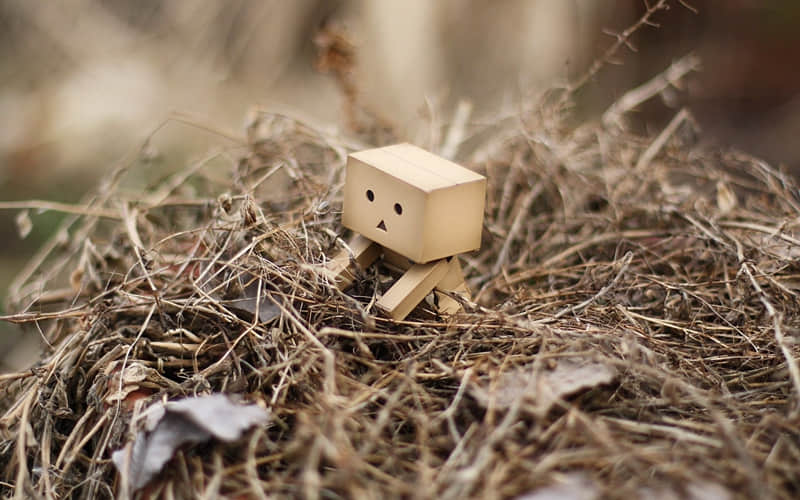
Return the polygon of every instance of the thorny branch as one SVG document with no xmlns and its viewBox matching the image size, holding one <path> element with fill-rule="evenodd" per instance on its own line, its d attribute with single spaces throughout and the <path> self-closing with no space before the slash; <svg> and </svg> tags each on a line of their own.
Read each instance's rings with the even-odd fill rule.
<svg viewBox="0 0 800 500">
<path fill-rule="evenodd" d="M 634 52 L 637 50 L 630 41 L 632 36 L 644 26 L 658 27 L 658 25 L 651 20 L 658 12 L 669 9 L 669 0 L 658 0 L 655 4 L 649 5 L 645 2 L 647 8 L 643 15 L 633 24 L 619 33 L 608 31 L 605 32 L 614 37 L 615 41 L 600 57 L 595 59 L 588 69 L 579 77 L 567 86 L 559 102 L 559 108 L 563 106 L 573 99 L 575 93 L 596 76 L 598 72 L 611 62 L 615 55 L 624 47 Z M 678 2 L 693 11 L 683 0 Z"/>
</svg>

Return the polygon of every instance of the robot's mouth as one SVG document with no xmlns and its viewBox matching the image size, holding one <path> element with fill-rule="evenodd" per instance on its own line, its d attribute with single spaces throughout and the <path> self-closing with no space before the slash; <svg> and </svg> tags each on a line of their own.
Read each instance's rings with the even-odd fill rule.
<svg viewBox="0 0 800 500">
<path fill-rule="evenodd" d="M 384 232 L 387 231 L 386 224 L 385 226 L 384 220 L 381 220 L 379 224 L 378 223 L 377 228 L 383 230 Z"/>
</svg>

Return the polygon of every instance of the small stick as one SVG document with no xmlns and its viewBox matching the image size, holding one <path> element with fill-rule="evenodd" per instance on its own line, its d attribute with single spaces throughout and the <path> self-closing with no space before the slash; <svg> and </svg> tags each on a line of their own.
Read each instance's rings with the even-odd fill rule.
<svg viewBox="0 0 800 500">
<path fill-rule="evenodd" d="M 443 145 L 440 151 L 440 155 L 445 158 L 452 160 L 456 157 L 459 148 L 463 141 L 465 134 L 465 128 L 471 114 L 473 106 L 471 102 L 464 100 L 460 100 L 457 106 L 452 123 L 449 129 Z"/>
<path fill-rule="evenodd" d="M 668 86 L 672 86 L 687 74 L 698 69 L 701 63 L 699 56 L 690 53 L 672 64 L 669 68 L 645 83 L 627 92 L 603 113 L 602 120 L 603 124 L 607 126 L 618 123 L 622 115 L 630 111 L 649 99 L 665 90 Z"/>
<path fill-rule="evenodd" d="M 151 291 L 156 292 L 157 290 L 150 275 L 150 272 L 145 265 L 140 251 L 145 248 L 138 232 L 136 225 L 136 220 L 138 216 L 138 212 L 135 208 L 132 212 L 126 202 L 122 204 L 123 221 L 125 225 L 126 231 L 130 239 L 139 264 L 146 279 L 151 289 Z"/>
<path fill-rule="evenodd" d="M 526 195 L 519 210 L 516 215 L 506 238 L 500 251 L 496 262 L 492 269 L 492 274 L 498 274 L 500 270 L 505 264 L 511 244 L 522 228 L 522 221 L 527 219 L 528 213 L 533 202 L 543 190 L 542 183 L 537 183 Z"/>
<path fill-rule="evenodd" d="M 27 454 L 27 439 L 31 405 L 37 399 L 40 383 L 38 382 L 31 387 L 23 405 L 22 416 L 18 427 L 20 431 L 18 436 L 16 452 L 17 456 L 18 467 L 15 484 L 15 489 L 14 500 L 21 500 L 26 498 L 25 493 L 26 489 L 25 486 L 28 479 Z"/>
<path fill-rule="evenodd" d="M 11 210 L 24 210 L 28 209 L 32 210 L 51 211 L 67 213 L 88 216 L 99 217 L 117 220 L 122 220 L 120 214 L 116 211 L 88 206 L 75 205 L 64 203 L 41 200 L 26 200 L 24 201 L 8 201 L 0 202 L 0 210 L 4 209 Z"/>
<path fill-rule="evenodd" d="M 637 162 L 635 169 L 641 171 L 648 167 L 653 158 L 659 153 L 666 143 L 674 134 L 683 122 L 691 119 L 691 114 L 686 108 L 682 108 L 673 118 L 670 122 L 642 154 Z"/>
</svg>

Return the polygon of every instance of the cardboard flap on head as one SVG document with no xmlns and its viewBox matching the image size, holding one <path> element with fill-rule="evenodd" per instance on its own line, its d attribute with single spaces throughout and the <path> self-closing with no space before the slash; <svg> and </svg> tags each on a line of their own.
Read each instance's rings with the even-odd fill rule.
<svg viewBox="0 0 800 500">
<path fill-rule="evenodd" d="M 416 262 L 426 262 L 479 248 L 485 198 L 486 179 L 481 175 L 410 144 L 398 144 L 351 154 L 348 159 L 344 195 L 343 222 L 345 226 L 386 247 Z"/>
<path fill-rule="evenodd" d="M 427 192 L 460 184 L 485 180 L 483 176 L 451 161 L 445 159 L 416 146 L 406 143 L 367 150 L 351 154 L 350 156 L 390 175 L 408 184 Z"/>
</svg>

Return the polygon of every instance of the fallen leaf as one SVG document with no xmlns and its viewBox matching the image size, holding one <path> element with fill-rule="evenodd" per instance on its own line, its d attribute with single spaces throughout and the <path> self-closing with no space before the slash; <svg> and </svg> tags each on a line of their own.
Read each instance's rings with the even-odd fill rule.
<svg viewBox="0 0 800 500">
<path fill-rule="evenodd" d="M 108 408 L 121 402 L 126 410 L 131 410 L 136 399 L 141 399 L 141 393 L 151 394 L 156 391 L 149 389 L 143 389 L 142 384 L 149 381 L 155 383 L 161 378 L 157 371 L 144 365 L 139 362 L 132 362 L 127 364 L 122 371 L 123 361 L 117 361 L 109 364 L 106 368 L 105 372 L 108 377 L 107 388 L 106 393 L 103 399 Z M 130 401 L 128 399 L 129 395 L 137 393 Z"/>
<path fill-rule="evenodd" d="M 279 316 L 281 310 L 270 300 L 268 292 L 262 289 L 259 296 L 259 289 L 260 281 L 254 279 L 244 287 L 242 298 L 225 300 L 224 302 L 228 308 L 235 309 L 246 312 L 254 316 L 257 309 L 259 323 L 265 323 Z"/>
<path fill-rule="evenodd" d="M 594 500 L 600 497 L 597 486 L 591 479 L 580 473 L 572 473 L 567 475 L 560 481 L 554 484 L 540 488 L 532 492 L 518 496 L 516 500 Z"/>
<path fill-rule="evenodd" d="M 269 417 L 268 411 L 255 404 L 241 404 L 233 402 L 226 395 L 217 394 L 207 396 L 195 397 L 164 403 L 157 403 L 147 410 L 147 414 L 143 429 L 138 432 L 133 443 L 112 453 L 112 460 L 123 478 L 135 491 L 144 486 L 159 473 L 180 446 L 188 443 L 195 444 L 214 438 L 229 442 L 237 440 L 245 430 L 253 426 L 266 424 Z"/>
<path fill-rule="evenodd" d="M 728 500 L 734 497 L 727 489 L 716 483 L 705 481 L 694 481 L 685 486 L 685 491 L 680 491 L 676 488 L 642 488 L 639 492 L 638 498 L 645 500 Z"/>
<path fill-rule="evenodd" d="M 486 380 L 482 383 L 473 384 L 471 393 L 480 404 L 486 407 L 491 403 L 498 409 L 507 409 L 521 398 L 527 398 L 535 404 L 535 413 L 541 416 L 545 415 L 557 400 L 584 390 L 612 382 L 616 376 L 616 370 L 609 364 L 596 361 L 584 361 L 571 358 L 560 359 L 554 370 L 544 369 L 535 374 L 532 365 L 526 365 L 500 374 L 495 381 Z"/>
<path fill-rule="evenodd" d="M 263 285 L 262 280 L 247 271 L 233 278 L 228 283 L 228 290 L 220 291 L 217 282 L 209 282 L 205 287 L 210 296 L 218 300 L 231 310 L 248 314 L 253 318 L 258 311 L 258 323 L 267 323 L 279 316 L 281 311 L 270 299 L 270 294 Z"/>
</svg>

